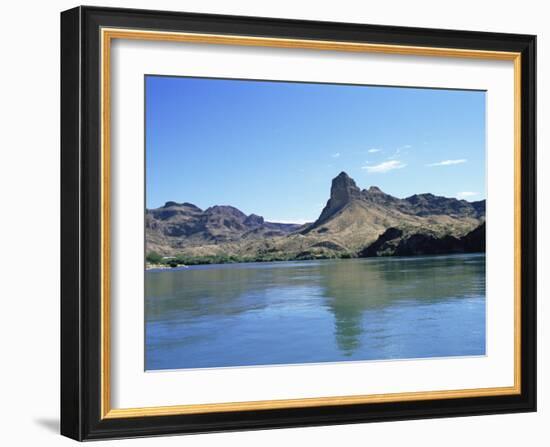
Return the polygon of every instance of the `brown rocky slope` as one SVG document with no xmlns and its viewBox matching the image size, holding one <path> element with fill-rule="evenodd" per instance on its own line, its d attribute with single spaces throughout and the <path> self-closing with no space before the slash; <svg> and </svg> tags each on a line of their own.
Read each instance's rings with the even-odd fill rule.
<svg viewBox="0 0 550 447">
<path fill-rule="evenodd" d="M 472 202 L 426 194 L 418 194 L 402 199 L 386 194 L 375 186 L 361 190 L 346 173 L 342 171 L 332 182 L 329 200 L 316 221 L 305 225 L 266 222 L 261 216 L 245 214 L 232 206 L 215 206 L 202 210 L 193 204 L 170 202 L 159 208 L 146 211 L 146 250 L 165 256 L 199 257 L 218 256 L 231 256 L 239 260 L 277 260 L 356 256 L 378 240 L 388 229 L 395 228 L 407 235 L 418 234 L 428 234 L 436 240 L 447 236 L 460 239 L 485 222 L 485 201 Z"/>
</svg>

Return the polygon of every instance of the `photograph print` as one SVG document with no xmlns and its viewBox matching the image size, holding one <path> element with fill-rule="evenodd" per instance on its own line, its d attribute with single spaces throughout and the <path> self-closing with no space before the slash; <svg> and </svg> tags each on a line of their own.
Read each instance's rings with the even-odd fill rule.
<svg viewBox="0 0 550 447">
<path fill-rule="evenodd" d="M 486 354 L 485 220 L 486 216 L 486 91 L 147 75 L 145 79 L 145 370 L 240 367 L 482 356 Z"/>
</svg>

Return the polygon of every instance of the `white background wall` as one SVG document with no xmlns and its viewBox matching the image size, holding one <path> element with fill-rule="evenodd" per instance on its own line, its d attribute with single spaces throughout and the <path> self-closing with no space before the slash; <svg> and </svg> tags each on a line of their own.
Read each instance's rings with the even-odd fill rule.
<svg viewBox="0 0 550 447">
<path fill-rule="evenodd" d="M 73 442 L 58 435 L 59 387 L 59 11 L 78 5 L 72 1 L 57 0 L 46 2 L 31 1 L 5 2 L 2 6 L 0 92 L 0 128 L 2 132 L 0 175 L 1 206 L 0 233 L 2 237 L 0 261 L 1 281 L 0 342 L 2 347 L 0 365 L 0 440 L 5 445 L 68 445 Z M 550 101 L 545 83 L 550 56 L 547 41 L 550 37 L 549 12 L 542 1 L 495 1 L 463 0 L 456 2 L 395 0 L 374 2 L 345 0 L 334 2 L 283 0 L 264 2 L 249 0 L 199 0 L 113 1 L 87 2 L 98 5 L 336 21 L 538 34 L 538 88 L 539 254 L 539 412 L 534 414 L 490 416 L 252 432 L 116 441 L 109 445 L 174 445 L 184 443 L 189 446 L 232 445 L 297 445 L 301 443 L 331 445 L 345 442 L 378 445 L 464 446 L 469 445 L 547 445 L 550 437 L 550 392 L 544 377 L 548 370 L 548 353 L 542 353 L 550 336 L 550 325 L 541 325 L 547 307 L 543 301 L 549 290 L 549 259 L 544 249 L 550 249 L 550 237 L 543 230 L 549 219 L 550 178 L 543 175 L 550 166 L 550 157 L 544 153 Z"/>
</svg>

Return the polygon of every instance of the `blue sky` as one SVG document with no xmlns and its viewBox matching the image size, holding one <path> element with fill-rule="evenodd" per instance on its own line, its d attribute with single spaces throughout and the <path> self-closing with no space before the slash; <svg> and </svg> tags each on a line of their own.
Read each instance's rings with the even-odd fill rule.
<svg viewBox="0 0 550 447">
<path fill-rule="evenodd" d="M 315 220 L 329 197 L 331 181 L 339 172 L 346 171 L 362 189 L 374 185 L 397 197 L 406 197 L 416 193 L 430 192 L 437 195 L 475 200 L 485 199 L 485 92 L 470 91 L 321 84 L 146 76 L 146 207 L 153 208 L 163 205 L 166 201 L 191 202 L 204 209 L 213 205 L 233 205 L 248 214 L 253 213 L 264 216 L 267 220 L 298 223 Z"/>
</svg>

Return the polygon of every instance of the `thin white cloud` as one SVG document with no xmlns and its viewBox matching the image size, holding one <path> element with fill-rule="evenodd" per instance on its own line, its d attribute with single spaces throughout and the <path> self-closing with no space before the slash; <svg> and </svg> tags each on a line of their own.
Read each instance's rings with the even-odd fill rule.
<svg viewBox="0 0 550 447">
<path fill-rule="evenodd" d="M 465 191 L 463 192 L 458 192 L 457 194 L 457 198 L 462 199 L 463 199 L 479 195 L 479 192 Z"/>
<path fill-rule="evenodd" d="M 368 150 L 368 153 L 374 153 L 381 152 L 381 149 L 377 148 L 372 148 Z"/>
<path fill-rule="evenodd" d="M 333 158 L 339 158 L 341 155 L 341 153 L 337 152 L 333 154 L 330 156 Z"/>
<path fill-rule="evenodd" d="M 392 155 L 387 158 L 390 159 L 397 159 L 399 156 L 404 155 L 408 153 L 408 149 L 412 149 L 412 145 L 406 144 L 408 145 L 405 145 L 398 147 Z"/>
<path fill-rule="evenodd" d="M 446 166 L 453 165 L 462 164 L 467 162 L 467 159 L 453 159 L 449 160 L 444 160 L 439 162 L 428 164 L 427 166 L 431 167 L 438 166 Z"/>
<path fill-rule="evenodd" d="M 406 164 L 398 160 L 389 160 L 376 165 L 370 166 L 363 166 L 362 169 L 365 169 L 369 173 L 385 173 L 396 169 L 405 168 Z"/>
</svg>

